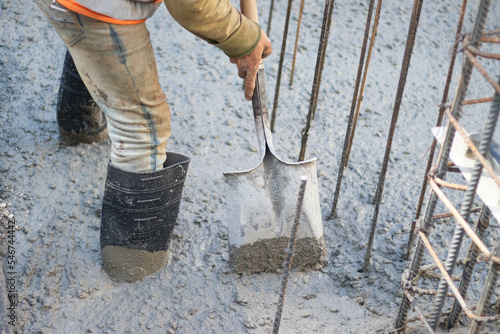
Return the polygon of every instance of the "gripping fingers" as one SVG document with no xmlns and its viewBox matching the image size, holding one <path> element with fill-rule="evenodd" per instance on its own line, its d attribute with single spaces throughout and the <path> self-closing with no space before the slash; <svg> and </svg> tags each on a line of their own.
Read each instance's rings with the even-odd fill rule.
<svg viewBox="0 0 500 334">
<path fill-rule="evenodd" d="M 244 83 L 244 92 L 246 100 L 251 101 L 252 99 L 253 94 L 255 86 L 255 82 L 258 71 L 258 66 L 252 66 L 251 69 L 247 69 L 245 78 Z"/>
</svg>

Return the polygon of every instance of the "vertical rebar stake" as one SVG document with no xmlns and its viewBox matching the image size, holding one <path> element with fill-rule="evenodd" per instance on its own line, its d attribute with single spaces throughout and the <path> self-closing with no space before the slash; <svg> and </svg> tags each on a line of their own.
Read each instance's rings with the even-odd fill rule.
<svg viewBox="0 0 500 334">
<path fill-rule="evenodd" d="M 273 334 L 278 334 L 279 332 L 280 323 L 283 309 L 287 285 L 292 263 L 293 255 L 294 257 L 295 244 L 302 208 L 307 180 L 306 176 L 302 176 L 300 182 L 294 218 L 294 221 L 289 241 L 288 248 L 284 250 L 287 255 L 285 264 L 283 277 L 281 287 L 280 297 L 279 297 L 277 310 L 273 326 Z"/>
<path fill-rule="evenodd" d="M 306 122 L 306 126 L 301 133 L 301 146 L 298 161 L 303 161 L 304 159 L 311 122 L 314 118 L 321 78 L 322 71 L 326 50 L 331 22 L 331 17 L 333 12 L 334 0 L 325 0 L 325 6 L 321 33 L 318 50 L 315 71 L 308 113 Z"/>
<path fill-rule="evenodd" d="M 366 23 L 359 61 L 358 69 L 351 103 L 351 107 L 346 131 L 338 174 L 337 181 L 331 213 L 328 218 L 332 218 L 335 217 L 335 213 L 343 177 L 344 170 L 347 165 L 348 155 L 350 150 L 349 145 L 355 117 L 356 104 L 358 97 L 360 84 L 363 71 L 363 66 L 365 62 L 366 50 L 367 43 L 370 30 L 374 4 L 374 0 L 370 0 L 369 7 L 367 13 Z"/>
<path fill-rule="evenodd" d="M 283 69 L 284 57 L 285 56 L 287 39 L 288 32 L 292 6 L 293 0 L 288 0 L 288 3 L 286 16 L 283 35 L 279 64 L 274 99 L 273 108 L 271 118 L 270 128 L 273 133 L 274 131 L 274 126 L 276 118 L 276 113 L 278 106 L 280 86 L 281 84 L 281 77 Z"/>
<path fill-rule="evenodd" d="M 451 57 L 445 84 L 437 121 L 436 122 L 437 127 L 441 126 L 442 121 L 445 109 L 452 77 L 458 48 L 465 14 L 468 0 L 463 0 L 456 30 L 455 37 L 455 41 L 452 48 Z M 437 144 L 437 140 L 433 138 L 428 158 L 427 164 L 422 183 L 420 196 L 416 211 L 415 216 L 410 228 L 409 237 L 406 254 L 404 255 L 404 259 L 409 259 L 412 249 L 416 234 L 415 230 L 417 221 L 420 217 L 427 186 L 427 177 L 431 168 Z"/>
<path fill-rule="evenodd" d="M 298 18 L 296 34 L 294 50 L 292 61 L 291 71 L 290 76 L 290 80 L 289 85 L 292 86 L 293 82 L 294 73 L 296 60 L 297 50 L 298 52 L 298 46 L 300 31 L 301 24 L 304 8 L 305 0 L 301 0 Z"/>
<path fill-rule="evenodd" d="M 391 120 L 384 158 L 375 195 L 375 205 L 374 212 L 371 223 L 371 228 L 362 271 L 367 271 L 370 264 L 375 231 L 377 223 L 380 206 L 382 199 L 383 190 L 391 151 L 392 143 L 399 115 L 400 108 L 402 100 L 413 49 L 415 42 L 423 0 L 415 0 L 412 13 L 401 71 Z"/>
<path fill-rule="evenodd" d="M 271 29 L 272 17 L 274 6 L 274 0 L 271 0 L 269 14 L 268 20 L 267 31 L 266 33 L 268 37 L 269 37 Z"/>
</svg>

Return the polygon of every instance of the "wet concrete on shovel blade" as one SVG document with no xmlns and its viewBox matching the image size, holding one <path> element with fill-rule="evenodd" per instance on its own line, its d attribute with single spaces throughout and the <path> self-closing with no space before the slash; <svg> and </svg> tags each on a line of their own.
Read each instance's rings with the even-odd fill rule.
<svg viewBox="0 0 500 334">
<path fill-rule="evenodd" d="M 252 244 L 247 244 L 240 247 L 229 244 L 229 265 L 235 272 L 240 273 L 274 272 L 279 268 L 283 269 L 284 262 L 287 256 L 284 250 L 288 248 L 289 238 L 284 237 L 259 240 Z M 327 264 L 327 250 L 324 237 L 318 239 L 310 237 L 296 239 L 295 249 L 292 264 L 292 268 L 303 269 L 312 268 L 319 269 Z"/>
</svg>

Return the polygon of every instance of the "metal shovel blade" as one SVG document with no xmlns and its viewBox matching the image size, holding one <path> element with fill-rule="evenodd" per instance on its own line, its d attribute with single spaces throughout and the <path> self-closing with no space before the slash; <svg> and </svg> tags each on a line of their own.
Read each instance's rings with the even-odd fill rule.
<svg viewBox="0 0 500 334">
<path fill-rule="evenodd" d="M 306 176 L 308 184 L 305 192 L 293 263 L 293 267 L 320 267 L 324 265 L 327 257 L 319 201 L 316 165 L 316 159 L 303 162 L 287 163 L 276 157 L 274 152 L 268 118 L 263 66 L 261 64 L 252 102 L 256 127 L 261 155 L 261 161 L 255 168 L 245 171 L 224 173 L 225 178 L 229 243 L 229 262 L 233 271 L 251 273 L 276 270 L 282 268 L 286 255 L 284 251 L 287 247 L 293 223 L 298 186 L 302 176 Z"/>
</svg>

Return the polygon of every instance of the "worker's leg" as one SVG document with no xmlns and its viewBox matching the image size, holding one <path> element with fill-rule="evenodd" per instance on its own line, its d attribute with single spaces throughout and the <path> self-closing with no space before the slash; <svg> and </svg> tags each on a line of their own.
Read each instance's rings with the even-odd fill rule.
<svg viewBox="0 0 500 334">
<path fill-rule="evenodd" d="M 110 24 L 77 14 L 71 11 L 63 12 L 50 8 L 51 0 L 37 0 L 42 10 L 67 45 L 82 78 L 93 97 L 107 116 L 109 136 L 112 144 L 111 159 L 113 165 L 124 170 L 138 172 L 153 171 L 162 167 L 165 160 L 166 144 L 170 134 L 170 112 L 158 80 L 156 64 L 148 30 L 145 24 L 123 25 Z"/>
<path fill-rule="evenodd" d="M 109 138 L 105 116 L 100 108 L 96 103 L 80 77 L 69 51 L 66 52 L 57 100 L 57 121 L 61 144 L 70 145 L 76 145 L 80 143 L 87 143 L 100 142 Z"/>
<path fill-rule="evenodd" d="M 159 83 L 153 51 L 145 24 L 127 25 L 112 25 L 70 12 L 61 12 L 50 8 L 51 0 L 36 0 L 46 16 L 68 46 L 79 73 L 93 97 L 107 116 L 108 130 L 112 145 L 111 156 L 106 182 L 101 219 L 101 250 L 104 269 L 110 278 L 118 282 L 134 282 L 159 270 L 165 265 L 170 238 L 177 218 L 182 190 L 190 158 L 181 155 L 166 152 L 166 144 L 170 134 L 170 113 Z"/>
</svg>

